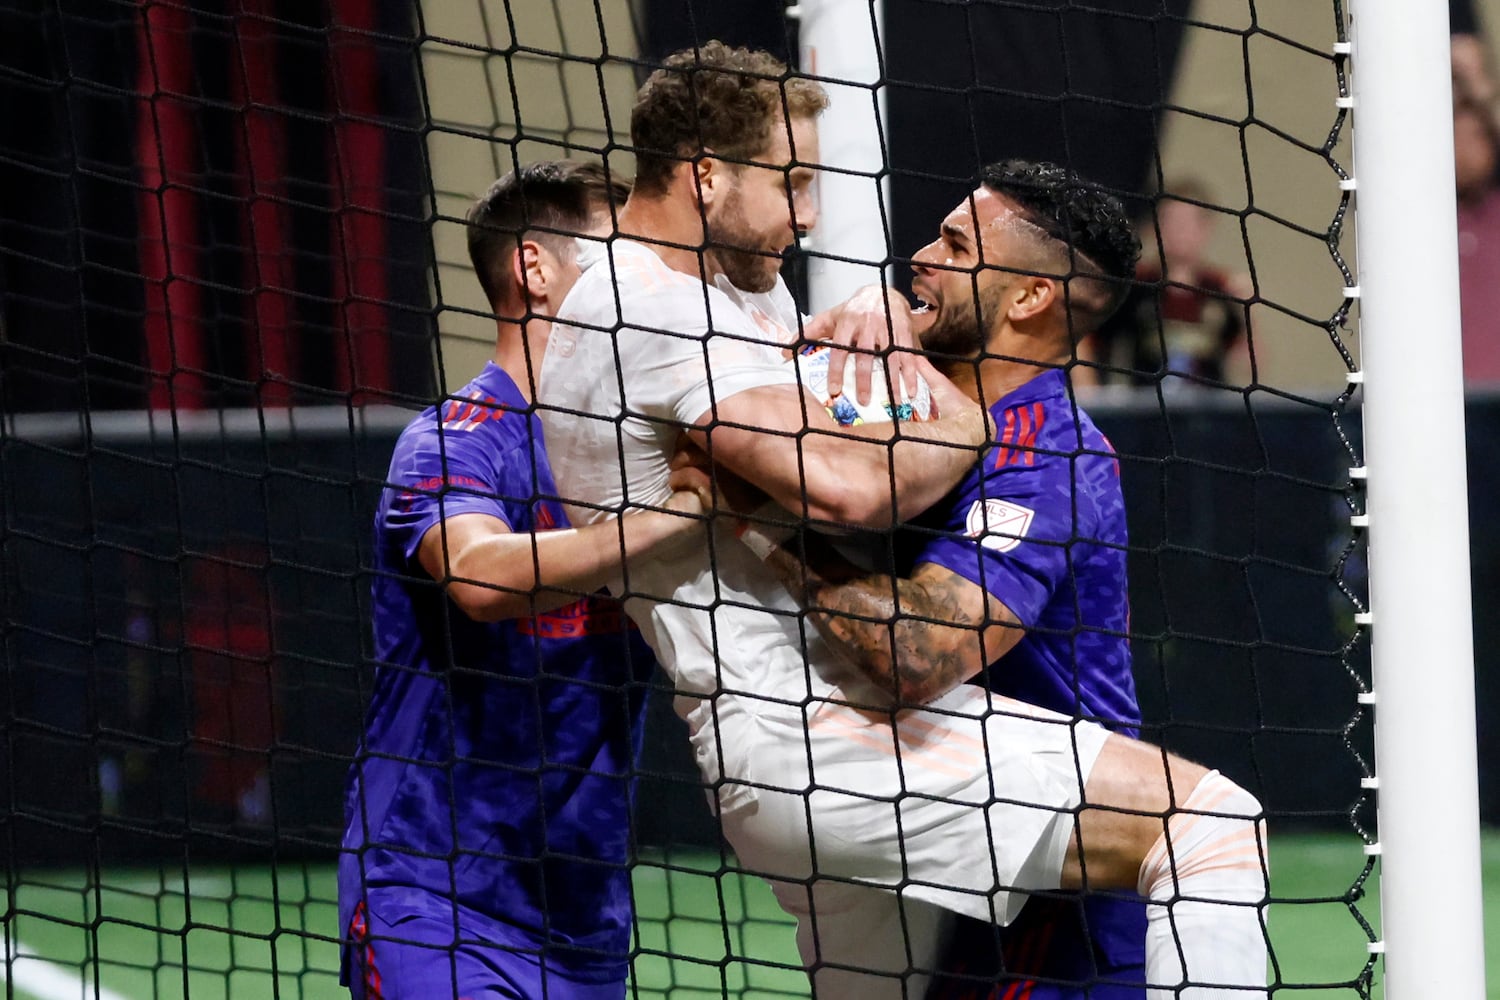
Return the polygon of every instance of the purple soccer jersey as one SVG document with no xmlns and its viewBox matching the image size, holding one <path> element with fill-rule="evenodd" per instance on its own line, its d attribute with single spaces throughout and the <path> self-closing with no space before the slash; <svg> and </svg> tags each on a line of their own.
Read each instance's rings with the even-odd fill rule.
<svg viewBox="0 0 1500 1000">
<path fill-rule="evenodd" d="M 493 623 L 474 622 L 453 605 L 416 559 L 421 539 L 444 519 L 473 512 L 499 518 L 516 532 L 568 526 L 542 446 L 542 426 L 508 375 L 492 363 L 461 392 L 412 420 L 397 442 L 376 519 L 372 616 L 376 673 L 361 747 L 351 769 L 339 876 L 340 920 L 347 935 L 359 904 L 398 930 L 405 915 L 452 928 L 450 940 L 515 953 L 526 966 L 543 965 L 580 982 L 624 981 L 631 926 L 628 837 L 632 762 L 645 683 L 655 659 L 615 602 L 596 596 L 531 618 Z M 380 941 L 345 957 L 361 964 L 379 960 Z"/>
<path fill-rule="evenodd" d="M 1126 567 L 1127 528 L 1118 464 L 1110 444 L 1070 397 L 1063 372 L 1054 370 L 1033 378 L 990 407 L 1000 439 L 951 494 L 903 530 L 898 556 L 901 569 L 935 563 L 982 587 L 1013 612 L 1027 631 L 1021 641 L 978 680 L 997 693 L 1053 710 L 1092 719 L 1117 732 L 1135 736 L 1140 720 L 1131 666 Z M 1002 998 L 1021 974 L 1058 981 L 1031 984 L 1028 998 L 1082 998 L 1084 989 L 1061 984 L 1096 982 L 1087 996 L 1120 1000 L 1144 997 L 1145 905 L 1135 900 L 1094 895 L 1081 901 L 1033 899 L 1013 924 L 1001 930 L 961 920 L 945 968 L 975 978 L 938 980 L 932 997 L 986 996 L 993 987 L 979 981 L 996 970 L 993 944 L 999 942 L 1002 965 L 1012 977 L 992 994 Z M 1100 979 L 1138 985 L 1102 987 Z"/>
</svg>

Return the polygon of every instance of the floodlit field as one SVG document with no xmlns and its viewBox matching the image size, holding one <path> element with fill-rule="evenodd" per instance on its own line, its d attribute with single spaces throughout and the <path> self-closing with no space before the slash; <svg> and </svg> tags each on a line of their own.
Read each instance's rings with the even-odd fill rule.
<svg viewBox="0 0 1500 1000">
<path fill-rule="evenodd" d="M 338 988 L 333 866 L 292 864 L 278 867 L 193 868 L 185 881 L 181 869 L 112 868 L 95 884 L 75 870 L 30 870 L 13 877 L 6 933 L 10 991 L 21 1000 L 259 1000 L 263 998 L 330 1000 L 348 995 Z M 761 882 L 721 872 L 717 855 L 678 851 L 668 859 L 653 855 L 635 873 L 639 928 L 633 983 L 638 1000 L 704 1000 L 725 995 L 747 1000 L 806 996 L 806 982 L 796 968 L 791 926 Z M 1352 1000 L 1359 995 L 1353 983 L 1364 967 L 1367 937 L 1344 901 L 1364 859 L 1353 836 L 1306 835 L 1273 837 L 1273 939 L 1279 970 L 1272 981 L 1294 988 L 1299 1000 Z M 1486 835 L 1484 861 L 1487 913 L 1500 913 L 1500 833 Z M 1372 895 L 1357 906 L 1378 929 L 1378 908 Z M 1491 957 L 1500 957 L 1494 930 L 1486 936 Z"/>
</svg>

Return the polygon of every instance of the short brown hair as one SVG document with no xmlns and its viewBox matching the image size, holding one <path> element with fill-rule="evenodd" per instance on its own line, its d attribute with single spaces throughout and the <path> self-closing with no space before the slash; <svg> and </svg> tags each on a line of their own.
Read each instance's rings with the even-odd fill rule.
<svg viewBox="0 0 1500 1000">
<path fill-rule="evenodd" d="M 498 311 L 503 297 L 517 287 L 510 261 L 528 235 L 562 257 L 570 257 L 575 250 L 571 237 L 592 228 L 595 213 L 612 205 L 621 207 L 630 193 L 630 183 L 617 173 L 607 171 L 601 163 L 584 161 L 541 161 L 505 174 L 471 207 L 466 217 L 468 250 L 473 267 L 491 307 Z"/>
<path fill-rule="evenodd" d="M 748 161 L 768 147 L 773 124 L 797 118 L 814 117 L 828 106 L 827 94 L 815 80 L 791 75 L 784 64 L 764 51 L 731 47 L 717 40 L 669 56 L 640 89 L 631 115 L 631 135 L 637 159 L 636 186 L 646 194 L 662 194 L 675 166 L 707 149 L 729 161 Z"/>
</svg>

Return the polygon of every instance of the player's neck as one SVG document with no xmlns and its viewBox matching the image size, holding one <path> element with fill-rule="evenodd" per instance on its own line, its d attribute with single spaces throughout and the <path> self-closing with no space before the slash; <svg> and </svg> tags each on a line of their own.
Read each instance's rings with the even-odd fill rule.
<svg viewBox="0 0 1500 1000">
<path fill-rule="evenodd" d="M 1050 370 L 1050 366 L 992 357 L 981 361 L 976 365 L 965 365 L 969 376 L 967 385 L 957 377 L 953 377 L 953 381 L 986 407 L 992 406 L 1002 398 L 1046 371 Z"/>
<path fill-rule="evenodd" d="M 1051 338 L 1044 349 L 1036 337 L 1020 335 L 1011 330 L 990 338 L 985 354 L 978 362 L 962 364 L 957 372 L 947 373 L 956 385 L 987 407 L 1043 373 L 1061 366 L 1070 359 L 1067 353 L 1054 346 Z"/>
<path fill-rule="evenodd" d="M 524 324 L 506 321 L 497 321 L 497 338 L 492 361 L 509 375 L 522 396 L 529 402 L 534 398 L 533 384 L 539 372 L 551 323 L 534 319 Z"/>
<path fill-rule="evenodd" d="M 704 272 L 704 256 L 696 249 L 705 242 L 704 223 L 695 203 L 670 191 L 661 197 L 632 194 L 618 216 L 618 231 L 621 236 L 647 244 L 669 268 L 703 281 L 711 280 L 712 275 Z"/>
</svg>

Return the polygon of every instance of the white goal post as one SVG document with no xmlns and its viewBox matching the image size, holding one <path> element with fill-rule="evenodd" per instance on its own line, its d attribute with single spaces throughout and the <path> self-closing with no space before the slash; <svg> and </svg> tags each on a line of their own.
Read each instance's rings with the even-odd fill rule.
<svg viewBox="0 0 1500 1000">
<path fill-rule="evenodd" d="M 1485 997 L 1467 502 L 1448 20 L 1443 3 L 1414 5 L 1400 0 L 1356 0 L 1352 14 L 1353 128 L 1368 514 L 1378 816 L 1382 854 L 1380 882 L 1387 1000 L 1437 997 L 1472 1000 Z"/>
<path fill-rule="evenodd" d="M 819 120 L 820 157 L 824 167 L 817 180 L 821 218 L 815 235 L 803 242 L 816 252 L 808 264 L 809 304 L 814 313 L 840 303 L 861 286 L 882 283 L 882 268 L 875 263 L 890 254 L 889 199 L 885 167 L 887 159 L 881 27 L 883 19 L 882 0 L 802 0 L 786 13 L 798 19 L 802 70 L 823 79 L 831 105 Z"/>
</svg>

